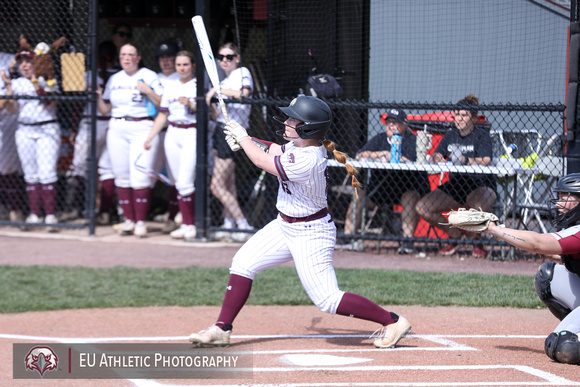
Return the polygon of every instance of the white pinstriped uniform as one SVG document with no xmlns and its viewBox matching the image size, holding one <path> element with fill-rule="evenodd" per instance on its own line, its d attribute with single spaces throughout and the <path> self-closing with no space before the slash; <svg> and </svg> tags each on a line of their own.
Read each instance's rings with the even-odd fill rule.
<svg viewBox="0 0 580 387">
<path fill-rule="evenodd" d="M 339 289 L 332 261 L 336 235 L 336 228 L 329 214 L 322 218 L 307 222 L 288 223 L 279 216 L 250 238 L 235 255 L 229 273 L 252 279 L 261 271 L 293 260 L 302 285 L 315 305 L 324 312 L 335 314 L 344 292 Z M 276 157 L 276 164 L 280 176 L 277 203 L 277 209 L 286 215 L 293 217 L 305 217 L 314 214 L 327 207 L 327 152 L 324 146 L 295 147 L 291 141 L 283 146 L 283 154 Z"/>
<path fill-rule="evenodd" d="M 107 145 L 113 166 L 113 170 L 115 177 L 115 186 L 120 187 L 137 189 L 152 188 L 156 179 L 135 169 L 134 163 L 138 156 L 143 153 L 139 160 L 139 165 L 149 169 L 154 169 L 159 141 L 158 135 L 151 141 L 152 145 L 151 149 L 147 151 L 143 149 L 143 145 L 153 125 L 153 120 L 131 121 L 126 120 L 122 117 L 130 117 L 139 118 L 148 116 L 145 97 L 137 90 L 137 81 L 142 78 L 156 93 L 162 94 L 163 90 L 156 73 L 146 68 L 142 68 L 132 75 L 128 75 L 125 71 L 120 71 L 110 77 L 102 97 L 104 101 L 111 103 L 112 107 L 111 113 L 112 117 L 109 124 L 109 130 L 107 134 Z"/>
<path fill-rule="evenodd" d="M 197 153 L 196 151 L 197 139 L 197 131 L 195 127 L 187 128 L 179 128 L 175 127 L 170 124 L 163 144 L 169 169 L 174 174 L 176 188 L 181 196 L 186 196 L 192 194 L 195 190 L 194 184 Z M 169 111 L 168 120 L 170 123 L 185 124 L 196 124 L 196 113 L 179 102 L 179 97 L 187 97 L 191 102 L 195 102 L 197 90 L 197 82 L 195 78 L 184 84 L 179 80 L 175 80 L 167 82 L 160 106 L 160 111 Z"/>
<path fill-rule="evenodd" d="M 23 170 L 26 183 L 31 184 L 50 184 L 58 181 L 57 170 L 57 163 L 61 142 L 60 126 L 57 120 L 56 109 L 48 107 L 46 103 L 40 100 L 28 99 L 18 99 L 19 110 L 18 127 L 15 136 L 18 153 Z M 12 80 L 12 86 L 14 95 L 38 96 L 32 81 L 22 77 Z M 38 77 L 38 83 L 40 87 L 45 88 L 47 83 L 43 77 Z"/>
</svg>

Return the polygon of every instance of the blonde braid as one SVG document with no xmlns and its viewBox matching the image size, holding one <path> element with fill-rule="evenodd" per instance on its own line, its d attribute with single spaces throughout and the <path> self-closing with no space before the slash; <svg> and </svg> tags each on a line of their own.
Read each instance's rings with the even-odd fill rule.
<svg viewBox="0 0 580 387">
<path fill-rule="evenodd" d="M 323 143 L 325 147 L 328 151 L 332 152 L 336 160 L 345 165 L 348 173 L 352 176 L 352 180 L 351 184 L 355 190 L 355 197 L 358 201 L 358 193 L 357 188 L 361 188 L 363 186 L 356 177 L 355 174 L 359 173 L 353 166 L 347 163 L 347 155 L 340 151 L 336 150 L 334 142 L 329 140 L 323 139 Z"/>
</svg>

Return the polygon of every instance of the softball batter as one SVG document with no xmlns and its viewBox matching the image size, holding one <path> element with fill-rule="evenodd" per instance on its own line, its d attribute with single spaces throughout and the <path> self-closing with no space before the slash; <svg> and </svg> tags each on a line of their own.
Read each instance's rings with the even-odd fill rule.
<svg viewBox="0 0 580 387">
<path fill-rule="evenodd" d="M 104 93 L 99 93 L 98 108 L 102 115 L 111 114 L 111 118 L 107 135 L 107 145 L 112 163 L 120 206 L 123 210 L 125 221 L 120 231 L 121 235 L 129 235 L 133 234 L 138 237 L 147 237 L 147 227 L 145 222 L 150 206 L 154 178 L 137 170 L 135 163 L 147 169 L 154 170 L 159 140 L 154 138 L 150 151 L 143 151 L 143 144 L 152 127 L 155 112 L 148 109 L 148 104 L 153 104 L 158 108 L 163 93 L 161 85 L 155 72 L 146 68 L 138 68 L 141 57 L 136 47 L 130 44 L 125 44 L 120 51 L 120 60 L 123 70 L 113 75 L 107 83 Z"/>
<path fill-rule="evenodd" d="M 18 155 L 23 169 L 30 209 L 30 213 L 25 222 L 32 224 L 42 223 L 42 212 L 44 208 L 44 223 L 49 224 L 48 231 L 52 232 L 59 231 L 53 225 L 58 223 L 55 212 L 57 188 L 56 183 L 58 179 L 57 172 L 57 163 L 61 140 L 60 126 L 57 120 L 56 110 L 57 102 L 37 99 L 20 99 L 17 103 L 19 108 L 18 125 L 15 136 Z M 41 96 L 45 95 L 46 80 L 42 77 L 37 77 L 35 73 L 34 53 L 27 51 L 21 51 L 16 56 L 18 68 L 23 77 L 15 79 L 11 82 L 14 95 L 29 96 Z"/>
<path fill-rule="evenodd" d="M 561 263 L 559 265 L 552 261 L 542 263 L 535 277 L 534 286 L 539 297 L 553 314 L 561 321 L 554 331 L 545 339 L 545 352 L 553 360 L 564 363 L 575 364 L 580 364 L 580 344 L 578 336 L 580 333 L 580 236 L 580 172 L 561 177 L 553 190 L 557 197 L 551 201 L 558 213 L 552 223 L 560 230 L 554 233 L 542 234 L 533 231 L 517 230 L 498 226 L 491 222 L 486 232 L 503 240 L 521 249 L 549 256 Z"/>
<path fill-rule="evenodd" d="M 267 154 L 249 138 L 245 129 L 236 122 L 230 121 L 225 132 L 230 135 L 238 142 L 255 165 L 278 177 L 279 185 L 277 202 L 278 216 L 248 240 L 234 257 L 230 270 L 230 277 L 220 314 L 216 323 L 207 329 L 191 335 L 189 341 L 199 345 L 224 345 L 229 344 L 233 321 L 248 299 L 254 276 L 261 271 L 293 260 L 302 285 L 315 305 L 324 312 L 354 317 L 379 323 L 383 326 L 376 332 L 375 347 L 382 348 L 394 347 L 411 329 L 410 323 L 403 317 L 387 311 L 360 295 L 344 292 L 339 289 L 332 262 L 332 258 L 336 237 L 336 227 L 327 210 L 327 151 L 332 151 L 339 162 L 346 163 L 346 154 L 335 150 L 333 142 L 324 139 L 332 122 L 331 110 L 326 103 L 317 98 L 309 96 L 299 96 L 287 107 L 279 108 L 287 117 L 276 120 L 284 124 L 284 130 L 276 132 L 290 142 L 283 145 L 266 143 L 268 150 Z M 347 164 L 347 170 L 354 177 L 355 170 Z M 353 178 L 353 186 L 358 187 L 358 181 Z"/>
<path fill-rule="evenodd" d="M 182 216 L 182 223 L 179 228 L 171 232 L 170 236 L 175 239 L 193 240 L 196 236 L 195 217 L 195 179 L 197 134 L 196 125 L 196 102 L 197 83 L 193 75 L 195 70 L 195 57 L 190 51 L 179 51 L 175 59 L 177 72 L 180 78 L 166 83 L 160 106 L 160 111 L 155 120 L 153 127 L 144 144 L 145 149 L 149 149 L 154 138 L 169 124 L 167 132 L 164 137 L 163 145 L 168 164 L 168 169 L 172 171 L 175 177 L 178 194 L 177 198 Z"/>
</svg>

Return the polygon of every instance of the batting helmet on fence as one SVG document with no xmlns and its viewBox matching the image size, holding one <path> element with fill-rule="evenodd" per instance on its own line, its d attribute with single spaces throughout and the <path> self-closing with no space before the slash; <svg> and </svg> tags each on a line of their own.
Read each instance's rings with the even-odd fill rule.
<svg viewBox="0 0 580 387">
<path fill-rule="evenodd" d="M 280 107 L 279 109 L 287 116 L 304 122 L 296 126 L 296 131 L 300 138 L 305 139 L 316 139 L 325 137 L 330 127 L 332 120 L 332 112 L 328 105 L 320 99 L 312 96 L 307 96 L 301 95 L 291 101 L 289 107 Z M 282 135 L 284 131 L 277 131 L 277 135 Z M 280 121 L 281 119 L 275 117 L 276 121 Z"/>
</svg>

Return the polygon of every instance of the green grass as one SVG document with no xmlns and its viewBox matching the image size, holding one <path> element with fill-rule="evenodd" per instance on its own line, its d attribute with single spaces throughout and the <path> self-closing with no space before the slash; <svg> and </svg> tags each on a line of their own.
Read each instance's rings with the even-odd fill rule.
<svg viewBox="0 0 580 387">
<path fill-rule="evenodd" d="M 211 268 L 191 267 L 175 269 L 150 269 L 123 267 L 101 269 L 65 266 L 14 266 L 2 265 L 0 271 L 0 313 L 88 308 L 166 306 L 220 305 L 229 276 L 228 268 Z M 336 269 L 341 290 L 360 294 L 381 305 L 406 305 L 443 306 L 452 305 L 482 307 L 498 306 L 502 307 L 533 308 L 543 307 L 533 288 L 533 276 L 400 271 L 390 271 L 370 269 Z M 256 276 L 248 304 L 263 305 L 312 305 L 301 285 L 293 267 L 281 267 L 265 271 Z"/>
</svg>

